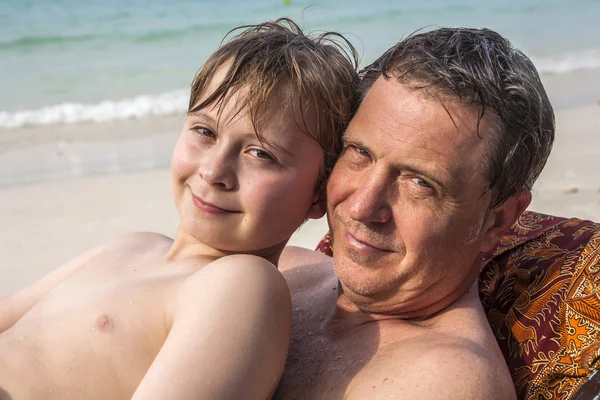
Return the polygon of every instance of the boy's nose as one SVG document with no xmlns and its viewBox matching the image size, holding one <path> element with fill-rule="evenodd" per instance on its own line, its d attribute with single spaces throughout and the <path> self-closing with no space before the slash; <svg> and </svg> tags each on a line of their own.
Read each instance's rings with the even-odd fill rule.
<svg viewBox="0 0 600 400">
<path fill-rule="evenodd" d="M 219 149 L 214 149 L 213 152 L 212 157 L 207 157 L 201 165 L 198 172 L 202 179 L 211 186 L 215 186 L 222 190 L 230 190 L 234 188 L 236 179 L 234 171 L 235 167 L 235 161 L 223 151 L 219 151 Z"/>
</svg>

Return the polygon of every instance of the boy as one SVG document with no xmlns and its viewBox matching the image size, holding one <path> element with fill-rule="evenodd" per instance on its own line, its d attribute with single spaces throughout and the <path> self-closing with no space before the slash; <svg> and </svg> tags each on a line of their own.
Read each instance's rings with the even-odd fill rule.
<svg viewBox="0 0 600 400">
<path fill-rule="evenodd" d="M 331 40 L 331 33 L 310 39 L 292 22 L 286 19 L 250 27 L 217 50 L 208 60 L 193 82 L 187 120 L 172 155 L 173 196 L 181 221 L 174 239 L 151 233 L 133 233 L 85 253 L 33 285 L 0 300 L 0 398 L 29 399 L 79 398 L 102 399 L 241 399 L 263 399 L 271 396 L 284 369 L 290 332 L 291 306 L 288 287 L 275 267 L 288 238 L 306 218 L 320 218 L 324 213 L 324 183 L 340 147 L 340 136 L 354 109 L 357 79 L 355 51 L 350 47 L 355 65 Z"/>
</svg>

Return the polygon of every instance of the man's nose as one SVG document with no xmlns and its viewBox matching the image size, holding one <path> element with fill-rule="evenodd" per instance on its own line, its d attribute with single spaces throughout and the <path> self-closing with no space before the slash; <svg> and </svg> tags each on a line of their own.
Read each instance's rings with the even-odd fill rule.
<svg viewBox="0 0 600 400">
<path fill-rule="evenodd" d="M 211 186 L 216 186 L 222 190 L 230 190 L 234 188 L 236 181 L 236 177 L 235 170 L 237 163 L 235 156 L 232 151 L 224 146 L 215 145 L 208 150 L 199 167 L 199 173 L 202 179 Z"/>
<path fill-rule="evenodd" d="M 387 175 L 384 171 L 371 171 L 371 173 L 366 175 L 358 184 L 356 189 L 353 193 L 350 198 L 349 216 L 356 221 L 367 223 L 383 223 L 387 222 L 391 219 L 393 214 L 390 205 L 391 196 L 394 189 L 393 183 L 389 182 Z"/>
</svg>

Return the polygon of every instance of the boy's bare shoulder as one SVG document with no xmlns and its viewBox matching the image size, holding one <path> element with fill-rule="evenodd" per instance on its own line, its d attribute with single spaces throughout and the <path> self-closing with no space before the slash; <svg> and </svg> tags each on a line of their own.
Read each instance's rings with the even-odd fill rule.
<svg viewBox="0 0 600 400">
<path fill-rule="evenodd" d="M 158 245 L 169 245 L 172 243 L 172 239 L 160 233 L 148 232 L 130 232 L 116 237 L 110 240 L 102 246 L 105 249 L 112 249 L 121 248 L 125 246 L 129 246 L 132 249 L 154 247 Z"/>
<path fill-rule="evenodd" d="M 253 255 L 237 254 L 226 256 L 204 264 L 200 261 L 191 268 L 196 270 L 186 278 L 179 292 L 176 313 L 180 315 L 188 314 L 192 319 L 201 318 L 203 313 L 199 313 L 199 309 L 206 310 L 207 306 L 212 304 L 215 310 L 219 309 L 225 304 L 236 302 L 245 308 L 251 307 L 253 302 L 270 297 L 275 300 L 289 300 L 289 289 L 282 275 L 275 266 L 265 259 Z"/>
<path fill-rule="evenodd" d="M 209 280 L 216 276 L 220 279 L 241 282 L 248 284 L 262 280 L 270 280 L 275 279 L 284 282 L 282 275 L 273 264 L 264 258 L 253 255 L 243 254 L 234 254 L 222 257 L 216 260 L 206 261 L 199 259 L 187 261 L 189 267 L 195 270 L 187 279 L 187 285 L 204 285 L 207 279 Z"/>
</svg>

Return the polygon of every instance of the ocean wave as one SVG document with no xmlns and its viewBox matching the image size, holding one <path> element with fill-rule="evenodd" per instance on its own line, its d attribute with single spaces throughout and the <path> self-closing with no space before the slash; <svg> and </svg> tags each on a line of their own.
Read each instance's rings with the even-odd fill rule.
<svg viewBox="0 0 600 400">
<path fill-rule="evenodd" d="M 559 57 L 532 57 L 532 59 L 537 68 L 540 73 L 564 74 L 579 70 L 600 68 L 600 50 L 589 50 L 576 53 L 565 54 Z"/>
<path fill-rule="evenodd" d="M 143 43 L 151 43 L 161 41 L 174 41 L 187 36 L 198 36 L 209 33 L 215 33 L 219 36 L 228 31 L 234 26 L 239 26 L 244 24 L 240 22 L 236 24 L 216 23 L 207 23 L 199 25 L 186 26 L 176 29 L 165 29 L 161 30 L 159 29 L 139 34 L 132 39 L 136 42 Z"/>
<path fill-rule="evenodd" d="M 86 34 L 79 35 L 60 35 L 38 36 L 25 36 L 6 41 L 0 41 L 0 50 L 29 49 L 50 45 L 63 44 L 75 42 L 84 42 L 92 40 L 96 38 L 96 35 Z"/>
<path fill-rule="evenodd" d="M 118 40 L 120 41 L 127 40 L 137 43 L 152 43 L 162 41 L 168 41 L 175 42 L 183 37 L 194 36 L 202 37 L 202 35 L 214 33 L 220 36 L 224 33 L 229 31 L 233 26 L 244 25 L 240 21 L 237 25 L 224 23 L 207 23 L 199 25 L 185 26 L 179 28 L 169 29 L 154 29 L 135 33 L 119 32 L 96 32 L 93 34 L 63 34 L 43 36 L 33 35 L 29 35 L 13 38 L 6 40 L 0 40 L 0 51 L 14 51 L 33 50 L 44 47 L 60 45 L 67 46 L 71 44 L 84 43 L 94 41 L 103 41 L 108 42 Z"/>
<path fill-rule="evenodd" d="M 155 115 L 166 115 L 186 112 L 189 95 L 189 90 L 182 89 L 156 95 L 143 95 L 117 101 L 106 100 L 95 104 L 89 104 L 68 102 L 36 109 L 13 111 L 0 111 L 0 128 L 9 129 L 27 126 L 58 124 L 71 124 L 83 122 L 101 122 L 134 118 L 140 118 Z M 554 57 L 533 57 L 533 61 L 540 73 L 553 74 L 566 74 L 577 70 L 594 69 L 600 69 L 600 50 L 590 50 Z"/>
<path fill-rule="evenodd" d="M 29 110 L 25 110 L 12 112 L 0 111 L 0 128 L 12 129 L 27 126 L 58 124 L 71 124 L 83 122 L 101 122 L 144 117 L 154 115 L 166 115 L 186 112 L 189 95 L 189 90 L 177 90 L 157 95 L 142 95 L 118 101 L 103 101 L 96 104 L 66 103 Z"/>
</svg>

